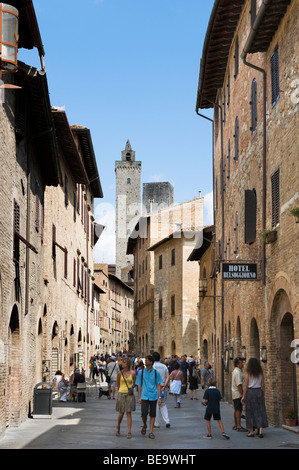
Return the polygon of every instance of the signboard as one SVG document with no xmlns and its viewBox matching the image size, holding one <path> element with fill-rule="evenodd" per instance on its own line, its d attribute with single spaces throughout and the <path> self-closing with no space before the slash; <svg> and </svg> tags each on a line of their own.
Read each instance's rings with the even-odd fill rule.
<svg viewBox="0 0 299 470">
<path fill-rule="evenodd" d="M 222 280 L 257 280 L 257 264 L 239 263 L 222 263 Z"/>
</svg>

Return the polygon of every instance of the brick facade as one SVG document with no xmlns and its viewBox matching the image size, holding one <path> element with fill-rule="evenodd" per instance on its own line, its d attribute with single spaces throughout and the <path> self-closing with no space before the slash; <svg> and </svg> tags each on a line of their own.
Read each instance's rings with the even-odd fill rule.
<svg viewBox="0 0 299 470">
<path fill-rule="evenodd" d="M 214 182 L 215 232 L 214 271 L 218 272 L 216 286 L 216 323 L 207 345 L 208 358 L 215 357 L 215 369 L 226 398 L 231 399 L 231 374 L 234 362 L 227 360 L 229 350 L 233 352 L 233 357 L 246 353 L 247 360 L 251 357 L 260 358 L 262 348 L 266 346 L 267 360 L 263 364 L 266 382 L 266 403 L 270 421 L 276 424 L 282 424 L 285 408 L 293 407 L 298 411 L 299 368 L 291 362 L 291 341 L 295 339 L 298 328 L 298 239 L 298 225 L 288 210 L 298 204 L 298 116 L 298 1 L 286 2 L 281 17 L 271 33 L 264 27 L 266 45 L 260 50 L 258 30 L 251 44 L 252 48 L 247 55 L 243 55 L 251 32 L 251 1 L 245 1 L 235 27 L 226 59 L 226 67 L 219 71 L 223 78 L 222 84 L 215 93 L 215 131 Z M 248 281 L 221 281 L 222 262 L 226 262 L 251 262 L 257 264 L 258 280 Z M 209 73 L 216 74 L 218 70 L 210 70 L 206 64 L 201 70 L 202 81 L 199 87 L 199 108 L 211 107 L 204 102 L 204 94 L 208 95 L 206 85 Z M 270 244 L 265 244 L 260 235 L 261 229 L 274 227 L 277 231 L 277 240 Z M 279 84 L 278 95 L 273 102 L 273 66 L 274 56 L 277 51 Z M 243 63 L 240 56 L 266 72 L 266 116 L 264 116 L 264 102 L 263 73 Z M 271 6 L 264 13 L 261 1 L 257 13 L 258 21 L 263 15 L 273 20 Z M 249 191 L 256 204 L 256 210 L 246 202 L 245 191 Z M 256 98 L 257 119 L 252 125 L 253 102 Z M 239 60 L 236 73 L 236 49 Z M 204 55 L 210 50 L 207 44 Z M 213 27 L 208 34 L 213 35 Z"/>
</svg>

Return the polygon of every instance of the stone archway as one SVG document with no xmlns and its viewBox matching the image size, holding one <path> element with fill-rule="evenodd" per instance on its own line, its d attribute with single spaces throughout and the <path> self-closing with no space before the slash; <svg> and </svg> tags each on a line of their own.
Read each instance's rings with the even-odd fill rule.
<svg viewBox="0 0 299 470">
<path fill-rule="evenodd" d="M 297 389 L 296 370 L 296 364 L 292 363 L 291 356 L 293 349 L 290 345 L 294 339 L 294 318 L 292 312 L 292 307 L 288 293 L 283 289 L 279 289 L 276 293 L 273 299 L 271 311 L 270 331 L 272 348 L 270 351 L 270 362 L 276 366 L 273 369 L 272 384 L 273 414 L 275 424 L 281 425 L 284 420 L 284 413 L 287 408 L 294 408 L 298 415 Z"/>
</svg>

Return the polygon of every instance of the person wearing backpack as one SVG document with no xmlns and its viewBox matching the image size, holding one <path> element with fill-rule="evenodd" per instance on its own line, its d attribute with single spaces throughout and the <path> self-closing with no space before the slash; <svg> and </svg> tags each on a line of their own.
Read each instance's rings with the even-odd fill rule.
<svg viewBox="0 0 299 470">
<path fill-rule="evenodd" d="M 117 375 L 120 369 L 118 363 L 114 360 L 117 359 L 113 356 L 111 356 L 110 361 L 107 366 L 106 375 L 106 381 L 108 384 L 108 390 L 109 394 L 108 399 L 111 399 L 111 395 L 112 393 L 112 398 L 115 399 L 115 395 L 116 385 Z"/>
<path fill-rule="evenodd" d="M 141 404 L 141 413 L 143 424 L 141 432 L 142 436 L 146 434 L 147 422 L 147 416 L 150 416 L 149 423 L 150 427 L 149 436 L 150 439 L 156 439 L 153 433 L 154 421 L 155 423 L 157 403 L 161 407 L 161 385 L 163 381 L 159 372 L 153 368 L 154 358 L 149 354 L 145 359 L 145 369 L 141 370 L 137 376 L 136 383 L 138 387 L 138 403 Z"/>
</svg>

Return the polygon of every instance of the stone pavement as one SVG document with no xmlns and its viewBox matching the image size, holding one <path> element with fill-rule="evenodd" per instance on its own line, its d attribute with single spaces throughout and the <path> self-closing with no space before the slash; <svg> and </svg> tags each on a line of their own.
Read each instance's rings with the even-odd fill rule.
<svg viewBox="0 0 299 470">
<path fill-rule="evenodd" d="M 232 430 L 233 422 L 233 408 L 228 404 L 222 401 L 221 408 L 221 415 L 225 430 L 230 436 L 230 440 L 223 440 L 217 423 L 212 421 L 213 440 L 207 440 L 202 437 L 206 432 L 206 425 L 204 418 L 205 407 L 200 403 L 203 395 L 202 390 L 198 390 L 198 400 L 191 401 L 188 394 L 182 400 L 182 406 L 179 410 L 174 408 L 174 400 L 173 396 L 168 396 L 168 407 L 171 424 L 170 428 L 166 428 L 165 424 L 161 422 L 160 427 L 154 429 L 156 440 L 150 440 L 147 432 L 146 436 L 141 436 L 141 428 L 140 405 L 137 404 L 136 410 L 133 414 L 132 440 L 126 438 L 127 431 L 126 416 L 123 420 L 120 437 L 115 436 L 117 414 L 115 407 L 116 400 L 109 400 L 104 396 L 99 400 L 97 387 L 93 387 L 89 389 L 85 403 L 53 401 L 53 412 L 50 418 L 39 418 L 29 419 L 17 428 L 9 428 L 0 441 L 0 449 L 103 449 L 107 455 L 116 450 L 135 451 L 145 449 L 152 451 L 163 450 L 175 451 L 182 449 L 299 449 L 299 434 L 280 428 L 269 427 L 264 432 L 264 438 L 248 438 L 246 433 L 239 433 Z"/>
</svg>

